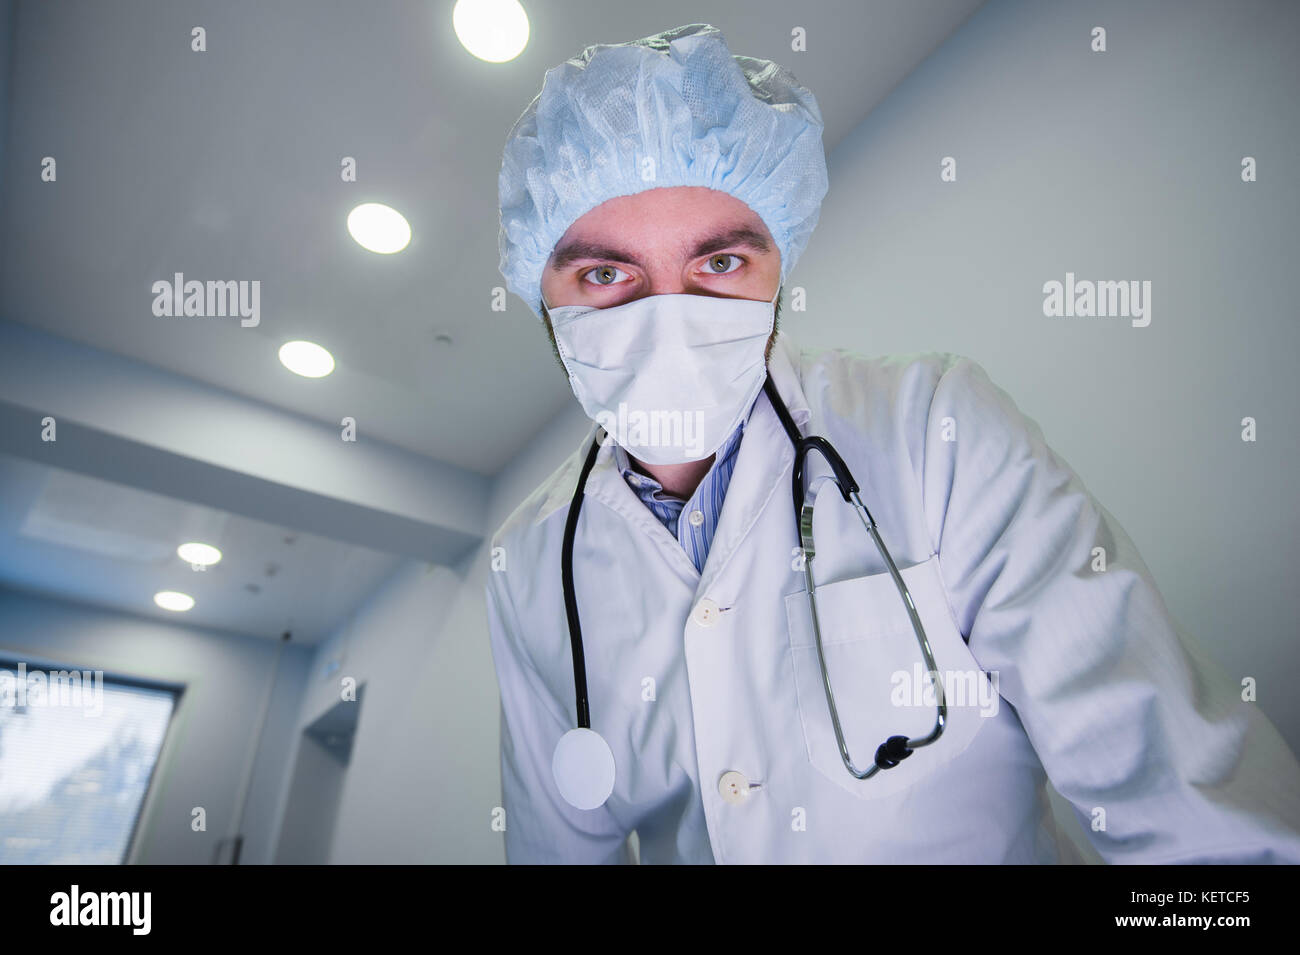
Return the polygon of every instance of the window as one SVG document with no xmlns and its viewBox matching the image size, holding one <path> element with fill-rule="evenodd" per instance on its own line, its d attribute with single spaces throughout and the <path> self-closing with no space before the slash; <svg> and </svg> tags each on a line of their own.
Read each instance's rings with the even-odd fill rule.
<svg viewBox="0 0 1300 955">
<path fill-rule="evenodd" d="M 76 670 L 0 659 L 0 864 L 118 864 L 126 861 L 142 806 L 180 689 L 113 677 L 91 670 Z"/>
</svg>

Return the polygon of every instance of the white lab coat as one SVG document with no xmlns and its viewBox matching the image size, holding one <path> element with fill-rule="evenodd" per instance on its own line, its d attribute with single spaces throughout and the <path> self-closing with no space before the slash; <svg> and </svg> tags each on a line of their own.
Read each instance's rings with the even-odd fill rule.
<svg viewBox="0 0 1300 955">
<path fill-rule="evenodd" d="M 915 601 L 948 690 L 950 723 L 942 738 L 870 780 L 855 780 L 841 763 L 826 704 L 809 618 L 790 492 L 792 447 L 764 393 L 753 404 L 703 574 L 626 484 L 603 447 L 588 479 L 574 553 L 575 584 L 584 639 L 592 725 L 611 745 L 617 768 L 613 794 L 599 810 L 577 811 L 560 798 L 550 770 L 555 742 L 576 724 L 572 659 L 561 585 L 561 541 L 572 492 L 594 432 L 506 521 L 491 542 L 505 560 L 486 585 L 491 645 L 501 693 L 501 765 L 509 862 L 629 862 L 627 836 L 638 832 L 642 862 L 1037 863 L 1063 861 L 1044 789 L 1046 778 L 1073 804 L 1098 851 L 1109 862 L 1300 862 L 1300 767 L 1280 735 L 1237 685 L 1180 636 L 1133 544 L 1007 396 L 971 360 L 947 354 L 869 359 L 843 352 L 801 353 L 781 335 L 769 363 L 774 382 L 803 433 L 829 437 L 847 462 Z M 904 607 L 857 515 L 825 481 L 816 502 L 814 571 L 828 667 L 850 754 L 864 768 L 887 735 L 927 733 L 936 713 L 915 678 L 922 662 Z M 1104 548 L 1105 571 L 1094 570 L 1097 547 Z"/>
</svg>

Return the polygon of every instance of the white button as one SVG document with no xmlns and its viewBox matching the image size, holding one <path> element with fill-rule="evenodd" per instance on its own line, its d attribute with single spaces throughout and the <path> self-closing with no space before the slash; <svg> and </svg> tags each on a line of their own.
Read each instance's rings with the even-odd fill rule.
<svg viewBox="0 0 1300 955">
<path fill-rule="evenodd" d="M 748 779 L 738 771 L 727 771 L 719 779 L 718 788 L 722 797 L 727 803 L 736 804 L 743 802 L 749 793 L 750 785 Z"/>
<path fill-rule="evenodd" d="M 716 623 L 721 611 L 716 602 L 706 597 L 697 604 L 692 614 L 692 619 L 699 625 L 703 627 L 710 627 Z"/>
<path fill-rule="evenodd" d="M 698 527 L 704 522 L 704 516 L 702 512 L 698 510 L 693 510 L 690 514 L 688 519 L 691 525 Z"/>
<path fill-rule="evenodd" d="M 632 473 L 629 477 L 629 482 L 635 487 L 640 487 L 642 483 L 640 476 Z"/>
</svg>

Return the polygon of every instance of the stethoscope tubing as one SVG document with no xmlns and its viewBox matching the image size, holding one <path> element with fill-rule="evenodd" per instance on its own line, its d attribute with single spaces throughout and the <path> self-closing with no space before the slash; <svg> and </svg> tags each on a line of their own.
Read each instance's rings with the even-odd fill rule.
<svg viewBox="0 0 1300 955">
<path fill-rule="evenodd" d="M 842 760 L 849 773 L 859 779 L 869 778 L 880 770 L 894 767 L 914 749 L 931 744 L 940 737 L 946 724 L 947 710 L 940 682 L 933 684 L 938 695 L 936 724 L 930 733 L 917 739 L 893 735 L 878 747 L 873 764 L 866 770 L 857 769 L 850 757 L 834 701 L 823 650 L 815 598 L 815 584 L 811 568 L 814 551 L 811 530 L 813 506 L 805 501 L 807 455 L 816 450 L 830 466 L 841 495 L 854 508 L 878 550 L 902 598 L 930 674 L 938 673 L 929 643 L 908 587 L 879 534 L 874 518 L 861 500 L 859 486 L 835 448 L 823 436 L 801 436 L 769 373 L 762 387 L 795 449 L 792 477 L 792 496 L 800 542 L 804 550 L 804 575 L 823 684 Z M 573 552 L 586 483 L 607 434 L 600 426 L 581 467 L 565 524 L 561 560 L 562 585 L 569 631 L 574 674 L 577 726 L 586 730 L 591 728 L 584 651 L 573 574 Z"/>
<path fill-rule="evenodd" d="M 597 457 L 605 432 L 603 428 L 598 428 L 596 436 L 582 466 L 566 522 L 563 540 L 561 562 L 563 594 L 571 642 L 571 652 L 574 674 L 577 720 L 578 728 L 590 728 L 589 702 L 585 666 L 585 657 L 573 575 L 573 552 L 579 515 L 585 493 L 585 485 Z"/>
</svg>

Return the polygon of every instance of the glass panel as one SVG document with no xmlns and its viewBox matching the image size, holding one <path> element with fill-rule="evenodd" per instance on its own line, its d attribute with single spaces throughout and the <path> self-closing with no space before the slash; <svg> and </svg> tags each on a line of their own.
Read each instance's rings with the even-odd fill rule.
<svg viewBox="0 0 1300 955">
<path fill-rule="evenodd" d="M 125 862 L 136 823 L 176 701 L 174 690 L 149 688 L 97 677 L 94 671 L 48 671 L 27 667 L 26 679 L 20 682 L 18 665 L 0 661 L 0 864 L 117 864 Z M 69 674 L 61 681 L 55 674 Z"/>
</svg>

